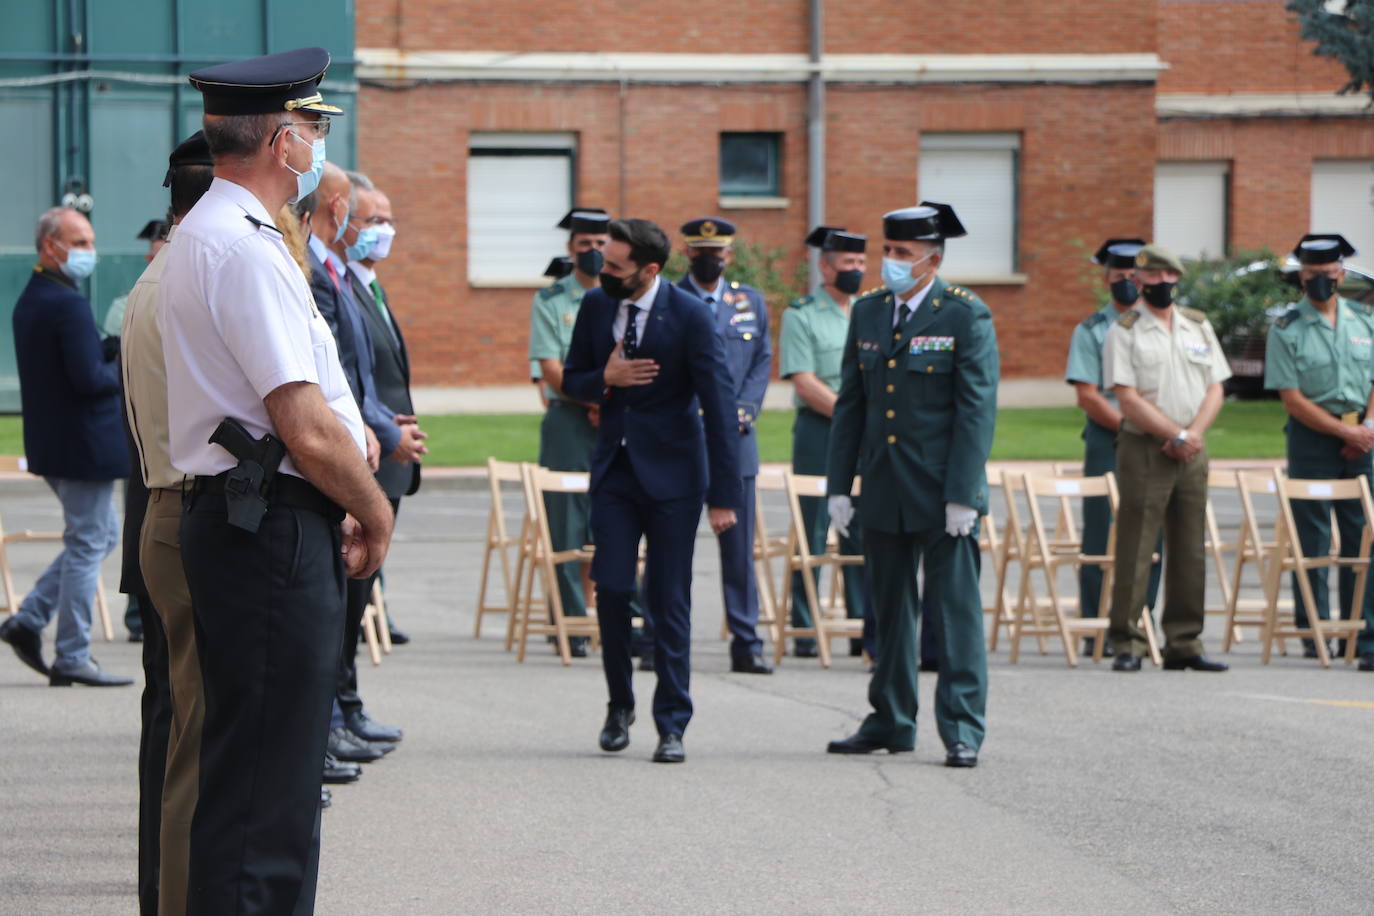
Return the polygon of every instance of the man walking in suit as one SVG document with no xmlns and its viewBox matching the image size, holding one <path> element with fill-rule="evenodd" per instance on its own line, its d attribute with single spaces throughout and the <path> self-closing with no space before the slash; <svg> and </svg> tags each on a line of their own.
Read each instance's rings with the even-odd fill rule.
<svg viewBox="0 0 1374 916">
<path fill-rule="evenodd" d="M 762 642 L 757 633 L 759 607 L 753 556 L 755 481 L 759 466 L 758 442 L 753 430 L 768 385 L 772 358 L 766 301 L 757 289 L 724 279 L 724 270 L 731 264 L 735 226 L 722 218 L 714 217 L 691 220 L 681 227 L 690 268 L 678 286 L 707 303 L 723 345 L 735 404 L 742 492 L 738 523 L 719 535 L 723 596 L 731 643 L 731 672 L 769 675 L 773 671 L 762 659 Z"/>
<path fill-rule="evenodd" d="M 596 550 L 593 566 L 604 669 L 611 701 L 599 745 L 608 752 L 625 749 L 634 717 L 631 651 L 631 613 L 640 538 L 647 538 L 647 595 L 655 630 L 655 666 L 658 682 L 652 707 L 659 738 L 653 761 L 677 764 L 685 759 L 682 738 L 693 711 L 688 689 L 690 664 L 691 567 L 697 526 L 704 498 L 712 529 L 718 535 L 736 523 L 742 496 L 737 454 L 738 434 L 724 352 L 708 306 L 659 277 L 671 249 L 666 235 L 656 224 L 639 218 L 612 221 L 600 288 L 585 294 L 564 368 L 563 389 L 571 398 L 602 405 L 596 448 L 591 465 L 591 522 Z"/>
<path fill-rule="evenodd" d="M 984 734 L 987 676 L 979 579 L 978 523 L 988 504 L 985 468 L 993 438 L 999 363 L 991 312 L 974 293 L 939 279 L 945 240 L 967 234 L 950 206 L 925 202 L 884 215 L 883 274 L 885 287 L 855 301 L 842 363 L 842 380 L 832 423 L 828 463 L 829 509 L 838 531 L 843 535 L 855 513 L 849 495 L 863 453 L 863 493 L 858 518 L 865 535 L 865 555 L 874 583 L 878 655 L 868 694 L 873 709 L 853 736 L 829 743 L 829 753 L 866 754 L 882 748 L 894 753 L 915 749 L 917 701 L 917 566 L 924 563 L 924 595 L 935 617 L 939 672 L 935 695 L 935 716 L 949 767 L 974 767 Z"/>
</svg>

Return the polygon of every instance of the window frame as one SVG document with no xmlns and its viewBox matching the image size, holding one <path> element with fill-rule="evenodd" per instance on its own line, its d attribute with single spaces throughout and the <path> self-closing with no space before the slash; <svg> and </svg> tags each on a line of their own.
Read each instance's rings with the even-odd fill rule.
<svg viewBox="0 0 1374 916">
<path fill-rule="evenodd" d="M 723 198 L 777 199 L 783 197 L 783 155 L 784 131 L 720 131 L 718 145 L 717 177 L 718 181 L 718 195 Z M 747 138 L 769 141 L 769 164 L 772 181 L 771 187 L 764 189 L 753 188 L 748 189 L 727 185 L 725 170 L 725 147 L 728 139 L 742 139 Z"/>
</svg>

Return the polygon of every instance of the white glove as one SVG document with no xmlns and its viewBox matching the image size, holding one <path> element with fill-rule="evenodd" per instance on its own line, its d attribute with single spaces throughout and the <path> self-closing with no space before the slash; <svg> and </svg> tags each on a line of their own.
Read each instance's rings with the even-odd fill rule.
<svg viewBox="0 0 1374 916">
<path fill-rule="evenodd" d="M 974 529 L 978 516 L 975 509 L 956 503 L 947 503 L 945 508 L 946 512 L 946 524 L 945 529 L 948 535 L 952 537 L 968 536 Z"/>
<path fill-rule="evenodd" d="M 827 505 L 831 521 L 838 533 L 845 537 L 849 537 L 849 526 L 854 514 L 852 502 L 848 495 L 833 495 L 828 497 Z"/>
</svg>

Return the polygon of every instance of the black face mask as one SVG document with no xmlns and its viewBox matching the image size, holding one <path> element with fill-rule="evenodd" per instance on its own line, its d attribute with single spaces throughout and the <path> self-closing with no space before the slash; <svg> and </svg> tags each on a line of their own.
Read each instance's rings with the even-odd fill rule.
<svg viewBox="0 0 1374 916">
<path fill-rule="evenodd" d="M 1140 293 L 1132 279 L 1127 278 L 1113 282 L 1110 286 L 1111 295 L 1114 301 L 1126 306 L 1131 306 L 1139 299 Z"/>
<path fill-rule="evenodd" d="M 618 300 L 632 299 L 641 291 L 643 283 L 638 282 L 638 272 L 630 278 L 621 278 L 604 272 L 599 274 L 600 287 L 613 299 Z"/>
<path fill-rule="evenodd" d="M 848 295 L 853 295 L 860 290 L 864 273 L 862 270 L 838 271 L 834 283 L 835 288 Z"/>
<path fill-rule="evenodd" d="M 724 258 L 710 254 L 701 254 L 692 258 L 690 262 L 690 269 L 692 277 L 701 284 L 713 286 L 718 280 L 723 272 L 725 265 Z"/>
<path fill-rule="evenodd" d="M 1313 303 L 1320 304 L 1329 300 L 1335 291 L 1335 279 L 1325 275 L 1317 275 L 1305 281 L 1304 286 L 1307 296 Z"/>
<path fill-rule="evenodd" d="M 604 256 L 600 250 L 594 249 L 589 249 L 576 254 L 576 267 L 578 271 L 587 276 L 597 276 L 604 265 Z"/>
<path fill-rule="evenodd" d="M 1141 287 L 1141 293 L 1148 304 L 1159 309 L 1167 308 L 1171 304 L 1173 291 L 1176 284 L 1168 281 L 1154 284 L 1148 284 Z"/>
</svg>

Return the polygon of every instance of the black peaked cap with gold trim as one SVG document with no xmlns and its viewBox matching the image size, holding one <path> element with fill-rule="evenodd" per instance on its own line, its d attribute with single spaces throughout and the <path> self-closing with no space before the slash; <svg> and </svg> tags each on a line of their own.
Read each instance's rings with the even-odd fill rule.
<svg viewBox="0 0 1374 916">
<path fill-rule="evenodd" d="M 307 111 L 335 117 L 344 113 L 341 108 L 325 103 L 318 89 L 331 60 L 329 51 L 318 47 L 308 47 L 204 68 L 189 75 L 189 83 L 203 94 L 204 113 L 211 115 L 248 115 L 300 111 Z"/>
</svg>

